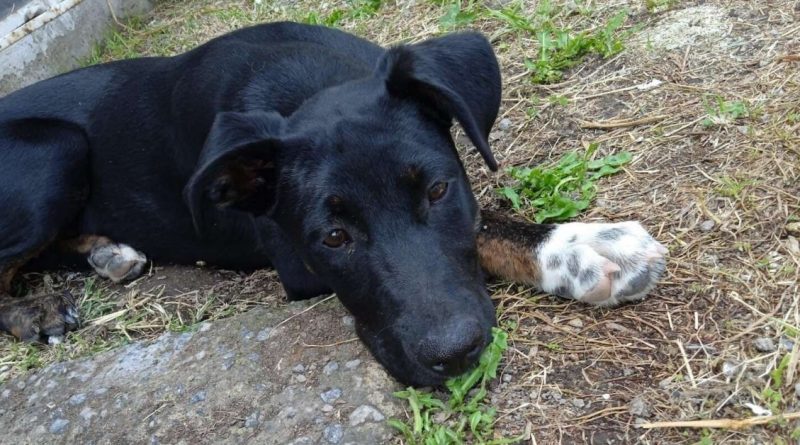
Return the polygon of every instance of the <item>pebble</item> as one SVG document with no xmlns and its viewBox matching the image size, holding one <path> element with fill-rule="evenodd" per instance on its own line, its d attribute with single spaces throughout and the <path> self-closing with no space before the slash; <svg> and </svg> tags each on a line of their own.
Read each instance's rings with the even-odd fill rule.
<svg viewBox="0 0 800 445">
<path fill-rule="evenodd" d="M 305 366 L 302 364 L 298 364 L 292 368 L 292 372 L 300 374 L 305 372 Z"/>
<path fill-rule="evenodd" d="M 6 389 L 2 391 L 2 398 L 8 398 L 10 395 L 10 390 Z"/>
<path fill-rule="evenodd" d="M 513 377 L 512 376 L 511 374 L 504 374 L 502 378 L 503 382 L 507 383 L 511 382 Z"/>
<path fill-rule="evenodd" d="M 730 378 L 734 376 L 738 370 L 739 369 L 739 365 L 738 364 L 731 361 L 725 361 L 722 365 L 722 369 L 723 373 L 725 376 Z"/>
<path fill-rule="evenodd" d="M 701 231 L 706 232 L 708 232 L 712 230 L 715 226 L 715 221 L 711 220 L 706 220 L 701 223 L 699 227 Z"/>
<path fill-rule="evenodd" d="M 295 381 L 297 381 L 299 383 L 304 383 L 308 380 L 307 379 L 304 375 L 296 375 L 295 377 Z"/>
<path fill-rule="evenodd" d="M 766 353 L 770 352 L 774 352 L 777 348 L 774 342 L 771 338 L 766 337 L 762 337 L 754 340 L 753 345 L 757 351 Z"/>
<path fill-rule="evenodd" d="M 271 330 L 270 328 L 265 328 L 258 332 L 256 336 L 256 340 L 260 342 L 267 340 L 269 337 Z"/>
<path fill-rule="evenodd" d="M 584 326 L 583 322 L 579 319 L 577 318 L 575 318 L 567 322 L 568 325 L 577 328 L 581 328 Z"/>
<path fill-rule="evenodd" d="M 76 406 L 82 404 L 86 399 L 86 395 L 82 393 L 81 393 L 73 395 L 69 398 L 68 403 L 73 406 Z"/>
<path fill-rule="evenodd" d="M 579 398 L 574 398 L 576 399 L 572 399 L 570 402 L 574 407 L 578 408 L 582 408 L 585 406 L 585 402 L 584 400 Z"/>
<path fill-rule="evenodd" d="M 511 125 L 511 120 L 507 118 L 502 118 L 504 119 L 501 119 L 498 125 L 498 128 L 503 131 L 507 130 Z"/>
<path fill-rule="evenodd" d="M 79 416 L 86 422 L 90 422 L 92 418 L 93 417 L 98 413 L 92 409 L 88 407 L 85 407 L 80 411 Z"/>
<path fill-rule="evenodd" d="M 190 403 L 195 404 L 193 403 L 198 403 L 206 400 L 206 392 L 204 391 L 199 391 L 192 396 L 190 400 Z"/>
<path fill-rule="evenodd" d="M 333 410 L 333 406 L 329 404 L 324 404 L 321 409 L 324 412 L 330 412 Z"/>
<path fill-rule="evenodd" d="M 795 392 L 795 396 L 799 398 L 800 398 L 800 383 L 796 383 L 794 387 Z"/>
<path fill-rule="evenodd" d="M 371 419 L 374 422 L 378 422 L 383 421 L 385 417 L 382 413 L 372 406 L 368 405 L 361 405 L 352 412 L 349 417 L 349 422 L 350 426 L 356 426 L 361 424 Z"/>
<path fill-rule="evenodd" d="M 210 330 L 212 326 L 213 325 L 209 322 L 205 322 L 200 325 L 199 332 L 206 332 Z"/>
<path fill-rule="evenodd" d="M 248 428 L 254 429 L 258 427 L 260 422 L 259 419 L 260 415 L 260 411 L 256 410 L 247 417 L 245 421 L 245 427 Z"/>
<path fill-rule="evenodd" d="M 351 360 L 345 363 L 345 367 L 348 369 L 352 369 L 351 370 L 356 368 L 361 364 L 361 360 L 357 359 L 353 359 L 355 360 Z"/>
<path fill-rule="evenodd" d="M 331 404 L 337 400 L 342 396 L 342 390 L 338 388 L 333 388 L 329 390 L 324 392 L 320 396 L 323 401 L 328 404 Z"/>
<path fill-rule="evenodd" d="M 323 432 L 323 437 L 328 443 L 337 444 L 340 442 L 343 436 L 343 428 L 341 424 L 333 424 L 326 427 Z"/>
<path fill-rule="evenodd" d="M 332 361 L 328 363 L 323 367 L 323 373 L 326 375 L 330 375 L 336 371 L 338 370 L 339 366 L 337 362 L 333 361 Z"/>
<path fill-rule="evenodd" d="M 342 324 L 345 326 L 349 327 L 354 326 L 354 317 L 348 315 L 343 317 L 342 318 Z"/>
<path fill-rule="evenodd" d="M 49 432 L 53 434 L 61 434 L 65 432 L 70 422 L 66 419 L 58 418 L 53 421 L 49 428 Z"/>
<path fill-rule="evenodd" d="M 246 328 L 242 328 L 241 332 L 241 336 L 243 340 L 247 341 L 253 338 L 254 335 L 252 331 L 247 330 Z"/>
<path fill-rule="evenodd" d="M 650 407 L 645 400 L 641 397 L 635 397 L 630 403 L 629 407 L 629 411 L 631 415 L 639 417 L 649 417 L 650 413 Z"/>
</svg>

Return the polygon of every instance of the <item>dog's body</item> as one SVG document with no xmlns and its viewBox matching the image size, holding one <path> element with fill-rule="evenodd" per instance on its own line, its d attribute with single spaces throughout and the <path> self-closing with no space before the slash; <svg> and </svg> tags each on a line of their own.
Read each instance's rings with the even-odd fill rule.
<svg viewBox="0 0 800 445">
<path fill-rule="evenodd" d="M 33 258 L 42 264 L 66 263 L 77 254 L 104 276 L 120 281 L 140 274 L 146 254 L 155 261 L 193 264 L 200 260 L 225 268 L 275 267 L 290 298 L 299 299 L 335 291 L 356 318 L 361 336 L 377 357 L 398 379 L 417 384 L 437 383 L 473 364 L 485 344 L 495 315 L 484 288 L 475 234 L 478 227 L 481 263 L 489 271 L 527 282 L 563 296 L 604 304 L 641 298 L 663 271 L 662 248 L 638 226 L 525 226 L 511 234 L 481 219 L 448 130 L 456 118 L 491 168 L 496 168 L 486 138 L 500 106 L 499 70 L 488 42 L 477 34 L 460 34 L 389 50 L 336 30 L 280 22 L 236 31 L 176 57 L 134 59 L 81 69 L 25 88 L 0 100 L 0 294 L 8 294 L 14 271 Z M 54 296 L 4 300 L 0 305 L 0 328 L 26 339 L 56 337 L 75 324 L 77 316 L 70 301 Z M 522 244 L 518 257 L 509 254 Z"/>
</svg>

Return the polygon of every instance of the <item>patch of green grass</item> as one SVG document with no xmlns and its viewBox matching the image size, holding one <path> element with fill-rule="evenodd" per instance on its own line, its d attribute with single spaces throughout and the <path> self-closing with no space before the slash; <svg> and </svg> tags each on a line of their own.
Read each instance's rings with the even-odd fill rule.
<svg viewBox="0 0 800 445">
<path fill-rule="evenodd" d="M 645 0 L 645 6 L 649 13 L 654 13 L 667 11 L 678 4 L 678 0 Z"/>
<path fill-rule="evenodd" d="M 486 405 L 487 384 L 497 376 L 497 369 L 503 353 L 507 348 L 507 333 L 497 328 L 492 328 L 493 340 L 483 353 L 476 368 L 464 375 L 447 381 L 446 386 L 450 393 L 448 402 L 438 398 L 434 394 L 422 392 L 410 387 L 403 391 L 396 392 L 395 396 L 405 400 L 411 413 L 411 418 L 408 423 L 397 419 L 390 419 L 388 424 L 400 431 L 409 445 L 459 445 L 465 443 L 492 444 L 496 445 L 516 443 L 520 439 L 494 439 L 493 432 L 496 412 L 494 408 Z"/>
<path fill-rule="evenodd" d="M 440 19 L 440 28 L 445 31 L 455 30 L 472 24 L 479 16 L 482 8 L 479 3 L 472 0 L 457 0 L 449 2 L 443 1 L 439 3 L 445 7 L 445 13 Z"/>
<path fill-rule="evenodd" d="M 707 115 L 700 123 L 706 127 L 726 125 L 742 118 L 750 117 L 751 113 L 749 104 L 745 101 L 739 100 L 728 101 L 719 96 L 715 96 L 710 101 L 708 97 L 703 98 L 704 107 Z"/>
<path fill-rule="evenodd" d="M 347 8 L 336 9 L 325 15 L 321 15 L 315 11 L 310 12 L 305 16 L 299 20 L 308 24 L 322 25 L 330 27 L 336 27 L 340 26 L 342 21 L 349 19 L 354 20 L 372 17 L 379 10 L 382 5 L 382 0 L 350 0 L 348 4 Z"/>
<path fill-rule="evenodd" d="M 719 179 L 720 185 L 715 189 L 720 195 L 738 200 L 742 198 L 742 192 L 748 187 L 754 185 L 756 181 L 749 179 L 739 179 L 729 176 L 724 176 Z"/>
<path fill-rule="evenodd" d="M 514 209 L 522 213 L 527 213 L 530 208 L 535 209 L 535 220 L 539 223 L 564 221 L 573 218 L 587 208 L 595 196 L 597 189 L 596 182 L 601 178 L 619 172 L 623 166 L 631 161 L 632 157 L 629 152 L 622 152 L 594 160 L 591 159 L 598 148 L 598 144 L 591 144 L 583 155 L 574 152 L 568 153 L 556 165 L 532 168 L 520 168 L 512 167 L 507 170 L 508 174 L 517 181 L 514 185 L 499 188 L 498 192 L 510 201 Z"/>
<path fill-rule="evenodd" d="M 558 26 L 555 21 L 556 16 L 560 13 L 560 9 L 552 4 L 549 0 L 539 1 L 533 15 L 529 16 L 524 13 L 522 7 L 519 3 L 497 10 L 488 10 L 489 15 L 503 22 L 513 30 L 534 36 L 538 43 L 538 53 L 535 58 L 524 60 L 525 65 L 531 72 L 531 81 L 536 84 L 544 84 L 557 82 L 563 78 L 564 71 L 577 65 L 589 54 L 596 54 L 604 58 L 610 57 L 624 50 L 623 38 L 628 34 L 620 31 L 627 19 L 627 11 L 621 11 L 611 17 L 605 25 L 594 31 L 577 31 Z"/>
<path fill-rule="evenodd" d="M 713 433 L 708 429 L 704 429 L 702 433 L 701 432 L 701 437 L 699 441 L 696 442 L 692 445 L 711 445 L 715 444 L 712 438 Z"/>
</svg>

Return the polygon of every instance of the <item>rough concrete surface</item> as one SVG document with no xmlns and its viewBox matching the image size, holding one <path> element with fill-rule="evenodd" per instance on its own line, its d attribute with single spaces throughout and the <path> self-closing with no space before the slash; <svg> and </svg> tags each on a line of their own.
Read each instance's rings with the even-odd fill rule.
<svg viewBox="0 0 800 445">
<path fill-rule="evenodd" d="M 105 36 L 114 23 L 114 16 L 118 19 L 142 14 L 153 6 L 150 0 L 48 0 L 33 12 L 24 16 L 23 20 L 24 24 L 14 23 L 14 30 L 8 33 L 0 32 L 0 96 L 33 83 L 53 76 L 79 66 L 81 61 L 90 55 L 94 45 Z M 9 16 L 6 20 L 11 21 L 14 17 Z"/>
<path fill-rule="evenodd" d="M 261 444 L 383 444 L 392 434 L 384 419 L 399 415 L 399 406 L 391 394 L 398 386 L 355 338 L 351 319 L 336 301 L 329 301 L 307 310 L 310 303 L 293 303 L 276 310 L 257 309 L 225 320 L 202 324 L 193 332 L 163 334 L 154 342 L 139 342 L 89 358 L 56 364 L 0 385 L 0 443 L 5 444 L 37 444 L 60 443 L 103 444 L 149 443 L 154 444 L 256 443 Z"/>
</svg>

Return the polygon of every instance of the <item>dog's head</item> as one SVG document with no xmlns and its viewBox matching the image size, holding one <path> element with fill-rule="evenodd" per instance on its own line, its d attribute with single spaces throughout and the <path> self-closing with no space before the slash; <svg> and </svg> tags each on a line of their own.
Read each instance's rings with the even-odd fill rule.
<svg viewBox="0 0 800 445">
<path fill-rule="evenodd" d="M 490 328 L 495 323 L 494 310 L 484 285 L 474 238 L 479 210 L 450 134 L 452 120 L 457 120 L 492 171 L 497 167 L 486 138 L 498 112 L 501 90 L 499 69 L 490 44 L 479 34 L 463 33 L 391 49 L 381 59 L 372 75 L 325 89 L 310 99 L 288 118 L 268 112 L 224 113 L 218 115 L 209 135 L 196 173 L 187 187 L 187 199 L 197 222 L 206 200 L 272 218 L 288 236 L 309 270 L 332 288 L 355 317 L 359 334 L 379 361 L 401 382 L 419 385 L 437 384 L 472 367 L 489 340 Z"/>
</svg>

